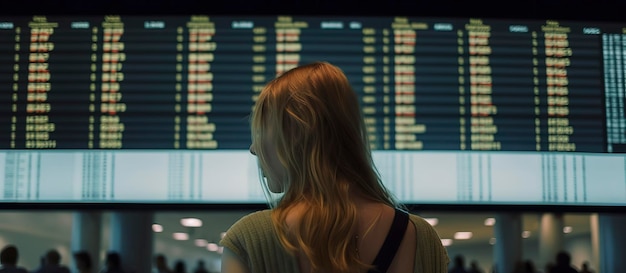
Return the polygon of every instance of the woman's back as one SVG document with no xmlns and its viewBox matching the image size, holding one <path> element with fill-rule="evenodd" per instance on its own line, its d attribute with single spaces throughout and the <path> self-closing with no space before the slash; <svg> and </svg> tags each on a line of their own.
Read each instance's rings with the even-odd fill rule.
<svg viewBox="0 0 626 273">
<path fill-rule="evenodd" d="M 249 215 L 241 219 L 230 228 L 221 243 L 224 247 L 224 252 L 222 256 L 222 272 L 235 273 L 257 273 L 264 272 L 281 273 L 285 272 L 318 273 L 327 273 L 323 271 L 310 271 L 309 262 L 298 252 L 295 256 L 284 248 L 278 239 L 272 223 L 271 210 L 263 210 Z M 449 260 L 445 247 L 442 246 L 438 235 L 432 226 L 421 217 L 410 214 L 406 232 L 393 261 L 388 269 L 387 273 L 404 272 L 412 272 L 447 273 Z M 358 249 L 345 251 L 358 251 L 362 261 L 370 265 L 387 235 L 393 216 L 393 208 L 373 203 L 359 205 L 360 219 L 358 226 L 361 234 L 366 234 L 364 238 L 359 238 Z M 291 231 L 297 230 L 297 219 L 307 211 L 302 207 L 298 207 L 287 219 Z M 329 238 L 319 238 L 320 242 L 327 243 Z M 367 233 L 371 223 L 375 223 Z"/>
<path fill-rule="evenodd" d="M 357 252 L 361 261 L 367 264 L 372 264 L 385 240 L 390 230 L 395 214 L 395 209 L 385 204 L 359 199 L 355 202 L 358 208 L 359 219 L 357 225 L 357 237 L 351 238 L 357 242 L 357 249 L 351 250 Z M 409 221 L 401 243 L 391 264 L 387 273 L 406 272 L 413 272 L 416 250 L 416 234 L 415 226 Z M 307 210 L 304 206 L 298 206 L 291 211 L 287 218 L 287 223 L 291 230 L 299 230 L 298 220 Z M 301 272 L 311 272 L 310 264 L 304 255 L 299 255 L 298 261 Z"/>
</svg>

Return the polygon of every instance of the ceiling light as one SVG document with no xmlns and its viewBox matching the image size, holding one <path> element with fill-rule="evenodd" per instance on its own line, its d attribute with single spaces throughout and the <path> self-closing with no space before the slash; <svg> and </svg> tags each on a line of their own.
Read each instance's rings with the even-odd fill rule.
<svg viewBox="0 0 626 273">
<path fill-rule="evenodd" d="M 531 232 L 529 231 L 523 231 L 521 236 L 523 237 L 521 238 L 529 238 L 531 236 Z"/>
<path fill-rule="evenodd" d="M 201 220 L 197 218 L 184 218 L 180 220 L 181 225 L 185 227 L 201 227 L 202 225 L 202 220 Z"/>
<path fill-rule="evenodd" d="M 452 239 L 441 239 L 441 241 L 442 245 L 447 247 L 448 246 L 452 245 L 453 241 Z"/>
<path fill-rule="evenodd" d="M 153 224 L 152 227 L 153 232 L 155 232 L 159 233 L 163 231 L 163 229 L 162 225 L 157 224 Z"/>
<path fill-rule="evenodd" d="M 206 247 L 208 243 L 208 241 L 204 239 L 196 239 L 194 242 L 196 246 L 201 247 Z"/>
<path fill-rule="evenodd" d="M 432 226 L 436 226 L 438 223 L 438 218 L 423 218 Z"/>
<path fill-rule="evenodd" d="M 207 246 L 207 250 L 213 252 L 215 252 L 219 250 L 219 248 L 217 244 L 215 243 L 208 243 Z"/>
<path fill-rule="evenodd" d="M 487 226 L 494 226 L 496 221 L 495 218 L 486 218 L 484 222 L 484 225 Z"/>
<path fill-rule="evenodd" d="M 177 232 L 178 233 L 173 233 L 173 238 L 176 240 L 187 240 L 189 239 L 189 235 L 187 233 Z"/>
<path fill-rule="evenodd" d="M 495 245 L 496 243 L 496 238 L 490 238 L 489 243 L 491 245 Z"/>
<path fill-rule="evenodd" d="M 473 233 L 471 232 L 456 232 L 454 235 L 454 239 L 461 240 L 466 240 L 472 238 Z"/>
<path fill-rule="evenodd" d="M 563 229 L 563 233 L 566 233 L 567 234 L 572 232 L 573 230 L 574 229 L 570 226 L 565 226 Z"/>
</svg>

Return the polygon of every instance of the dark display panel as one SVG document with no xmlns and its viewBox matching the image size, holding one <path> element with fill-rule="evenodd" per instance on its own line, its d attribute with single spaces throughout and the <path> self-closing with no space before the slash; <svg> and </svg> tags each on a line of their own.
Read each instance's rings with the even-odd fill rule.
<svg viewBox="0 0 626 273">
<path fill-rule="evenodd" d="M 35 16 L 27 18 L 5 18 L 0 26 L 1 56 L 0 84 L 3 88 L 0 147 L 4 149 L 246 149 L 249 145 L 248 116 L 256 95 L 267 81 L 293 66 L 321 60 L 336 64 L 345 71 L 361 98 L 374 150 L 475 150 L 534 151 L 624 152 L 625 132 L 621 26 L 545 21 L 512 22 L 480 19 L 382 18 L 259 17 L 245 18 L 206 16 L 173 17 L 113 16 L 77 18 Z"/>
<path fill-rule="evenodd" d="M 328 61 L 344 69 L 360 99 L 376 160 L 389 184 L 407 203 L 561 203 L 626 204 L 626 191 L 612 192 L 610 200 L 602 200 L 598 191 L 606 186 L 626 187 L 626 129 L 624 72 L 626 44 L 623 24 L 551 20 L 512 20 L 469 18 L 318 16 L 151 16 L 147 15 L 51 16 L 5 16 L 0 19 L 0 157 L 4 159 L 4 200 L 116 200 L 148 202 L 262 202 L 262 193 L 256 190 L 255 166 L 245 153 L 250 144 L 248 116 L 259 92 L 269 80 L 292 67 L 316 61 Z M 156 191 L 137 198 L 132 194 L 120 199 L 119 181 L 131 181 L 130 177 L 144 179 L 151 168 L 168 171 L 151 173 L 152 178 L 167 177 Z M 40 185 L 53 185 L 39 178 L 65 161 L 74 163 L 54 179 L 78 182 L 68 190 L 52 197 L 39 198 Z M 247 162 L 234 171 L 246 173 L 234 179 L 217 168 L 212 174 L 198 172 L 207 166 L 227 166 L 221 156 L 235 155 L 232 162 Z M 427 185 L 442 178 L 434 162 L 451 169 L 457 175 L 440 184 L 457 187 L 456 194 L 444 193 L 450 188 L 431 189 Z M 231 197 L 226 190 L 202 194 L 214 178 L 237 181 Z M 146 162 L 143 175 L 120 169 L 134 160 Z M 516 199 L 511 190 L 524 185 L 526 178 L 539 184 Z M 588 166 L 613 166 L 608 172 L 589 171 Z M 424 168 L 431 175 L 425 178 L 414 170 Z M 120 193 L 133 193 L 132 181 L 128 188 Z M 507 177 L 514 172 L 525 179 Z M 147 186 L 143 180 L 136 188 Z"/>
</svg>

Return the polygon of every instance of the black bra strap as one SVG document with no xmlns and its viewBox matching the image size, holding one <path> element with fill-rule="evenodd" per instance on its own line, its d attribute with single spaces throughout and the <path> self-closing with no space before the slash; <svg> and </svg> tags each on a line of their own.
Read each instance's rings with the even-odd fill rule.
<svg viewBox="0 0 626 273">
<path fill-rule="evenodd" d="M 406 231 L 407 226 L 409 219 L 408 214 L 396 208 L 394 217 L 393 222 L 384 242 L 379 251 L 372 265 L 376 266 L 367 273 L 373 273 L 377 272 L 381 273 L 385 273 L 390 265 L 397 251 Z"/>
</svg>

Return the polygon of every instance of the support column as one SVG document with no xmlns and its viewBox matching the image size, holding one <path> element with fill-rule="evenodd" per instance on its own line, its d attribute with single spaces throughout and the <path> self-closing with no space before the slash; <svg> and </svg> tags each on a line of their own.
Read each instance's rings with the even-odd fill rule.
<svg viewBox="0 0 626 273">
<path fill-rule="evenodd" d="M 71 245 L 71 255 L 76 252 L 81 251 L 87 251 L 91 257 L 92 263 L 92 271 L 97 272 L 100 267 L 101 232 L 102 218 L 102 213 L 97 211 L 80 211 L 73 213 Z M 77 272 L 75 261 L 70 265 L 73 270 L 71 272 Z"/>
<path fill-rule="evenodd" d="M 518 213 L 502 213 L 496 215 L 496 222 L 494 228 L 494 233 L 496 240 L 494 247 L 494 259 L 497 272 L 514 272 L 515 263 L 522 260 L 522 236 L 521 238 L 522 228 L 521 215 Z"/>
<path fill-rule="evenodd" d="M 153 222 L 153 212 L 116 212 L 111 214 L 111 224 L 110 251 L 114 251 L 120 254 L 122 265 L 124 269 L 127 273 L 144 273 L 151 272 L 152 268 L 153 238 L 152 226 Z"/>
<path fill-rule="evenodd" d="M 539 266 L 544 269 L 548 263 L 554 264 L 556 261 L 556 257 L 557 253 L 563 250 L 563 229 L 564 225 L 563 220 L 563 215 L 560 213 L 545 213 L 541 215 L 540 223 L 539 246 Z"/>
<path fill-rule="evenodd" d="M 590 214 L 590 223 L 591 245 L 591 257 L 590 266 L 595 272 L 599 273 L 603 271 L 601 271 L 599 262 L 600 260 L 600 252 L 599 221 L 599 217 L 597 213 Z"/>
<path fill-rule="evenodd" d="M 599 267 L 597 272 L 603 273 L 620 272 L 626 272 L 626 259 L 624 259 L 624 253 L 626 253 L 626 233 L 624 232 L 626 229 L 626 217 L 622 214 L 601 213 L 599 216 L 599 241 L 600 249 L 599 254 L 600 258 Z"/>
</svg>

